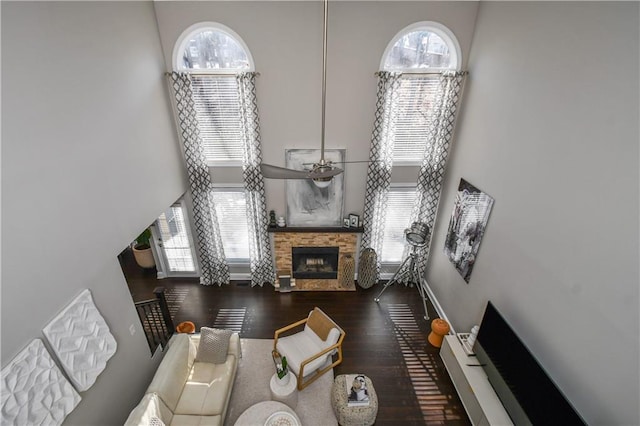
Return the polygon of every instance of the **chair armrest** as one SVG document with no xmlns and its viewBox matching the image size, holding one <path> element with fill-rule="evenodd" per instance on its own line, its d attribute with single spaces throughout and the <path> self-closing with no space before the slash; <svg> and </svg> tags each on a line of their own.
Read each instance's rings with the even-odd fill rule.
<svg viewBox="0 0 640 426">
<path fill-rule="evenodd" d="M 308 318 L 305 318 L 301 320 L 276 330 L 274 334 L 274 344 L 273 349 L 276 350 L 277 342 L 280 334 L 281 334 L 297 327 L 304 324 L 308 321 Z"/>
<path fill-rule="evenodd" d="M 343 340 L 345 336 L 345 332 L 341 332 L 338 342 L 328 347 L 322 351 L 314 355 L 313 356 L 302 361 L 300 365 L 300 371 L 299 373 L 300 377 L 304 377 L 304 368 L 307 364 L 320 357 L 338 348 L 339 354 L 339 358 L 342 359 L 341 349 L 341 345 Z"/>
</svg>

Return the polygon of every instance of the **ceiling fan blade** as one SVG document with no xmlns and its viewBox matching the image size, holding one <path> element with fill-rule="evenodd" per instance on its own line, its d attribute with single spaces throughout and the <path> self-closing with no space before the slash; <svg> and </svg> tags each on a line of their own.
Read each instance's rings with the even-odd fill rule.
<svg viewBox="0 0 640 426">
<path fill-rule="evenodd" d="M 263 175 L 265 178 L 278 179 L 308 179 L 329 178 L 341 174 L 343 170 L 335 167 L 329 170 L 321 171 L 304 171 L 285 168 L 262 163 L 260 167 Z"/>
<path fill-rule="evenodd" d="M 271 165 L 262 163 L 260 166 L 262 173 L 265 178 L 278 179 L 304 179 L 308 178 L 309 171 L 303 171 L 290 169 Z"/>
</svg>

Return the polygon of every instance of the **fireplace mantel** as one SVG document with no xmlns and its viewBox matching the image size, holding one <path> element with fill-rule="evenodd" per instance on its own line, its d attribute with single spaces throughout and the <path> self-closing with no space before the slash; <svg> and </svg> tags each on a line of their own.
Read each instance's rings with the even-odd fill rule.
<svg viewBox="0 0 640 426">
<path fill-rule="evenodd" d="M 283 227 L 269 227 L 267 232 L 278 233 L 286 232 L 295 233 L 363 233 L 364 229 L 363 227 L 300 227 L 287 226 Z"/>
</svg>

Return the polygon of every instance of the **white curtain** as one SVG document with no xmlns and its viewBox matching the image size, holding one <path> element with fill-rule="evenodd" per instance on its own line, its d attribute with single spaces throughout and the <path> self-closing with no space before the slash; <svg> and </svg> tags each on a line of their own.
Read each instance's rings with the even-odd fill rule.
<svg viewBox="0 0 640 426">
<path fill-rule="evenodd" d="M 421 222 L 430 227 L 426 245 L 419 248 L 418 269 L 420 276 L 424 276 L 430 250 L 430 244 L 441 192 L 449 152 L 453 135 L 463 87 L 467 72 L 455 72 L 451 71 L 440 74 L 437 93 L 430 114 L 432 118 L 428 130 L 426 147 L 419 173 L 410 223 Z M 405 247 L 404 259 L 408 255 L 409 248 Z"/>
<path fill-rule="evenodd" d="M 370 161 L 368 167 L 363 219 L 364 230 L 361 242 L 361 256 L 365 249 L 373 249 L 377 255 L 376 271 L 368 271 L 368 274 L 375 273 L 375 282 L 379 280 L 380 264 L 380 255 L 382 248 L 386 210 L 386 204 L 390 183 L 393 160 L 393 146 L 394 142 L 400 73 L 381 71 L 378 75 L 377 97 L 375 119 L 370 151 Z"/>
<path fill-rule="evenodd" d="M 262 160 L 258 110 L 257 106 L 255 82 L 256 74 L 247 72 L 236 75 L 239 93 L 242 141 L 244 150 L 243 159 L 243 174 L 246 202 L 249 243 L 251 278 L 251 286 L 257 285 L 261 286 L 265 283 L 275 283 L 275 272 L 270 241 L 267 229 L 269 220 L 266 209 L 264 179 L 260 169 Z"/>
</svg>

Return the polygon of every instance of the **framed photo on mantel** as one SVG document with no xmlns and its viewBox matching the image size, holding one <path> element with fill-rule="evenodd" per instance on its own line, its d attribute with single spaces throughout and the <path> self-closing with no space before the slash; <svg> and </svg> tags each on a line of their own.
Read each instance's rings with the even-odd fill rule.
<svg viewBox="0 0 640 426">
<path fill-rule="evenodd" d="M 311 227 L 318 226 L 329 226 L 340 227 L 343 223 L 344 172 L 333 178 L 329 186 L 325 188 L 318 187 L 309 179 L 288 179 L 285 184 L 286 192 L 287 226 Z M 319 161 L 321 153 L 319 149 L 287 149 L 285 157 L 285 163 L 287 168 L 298 170 L 309 170 L 311 165 Z M 344 162 L 345 154 L 345 149 L 325 150 L 325 160 L 339 163 Z"/>
</svg>

